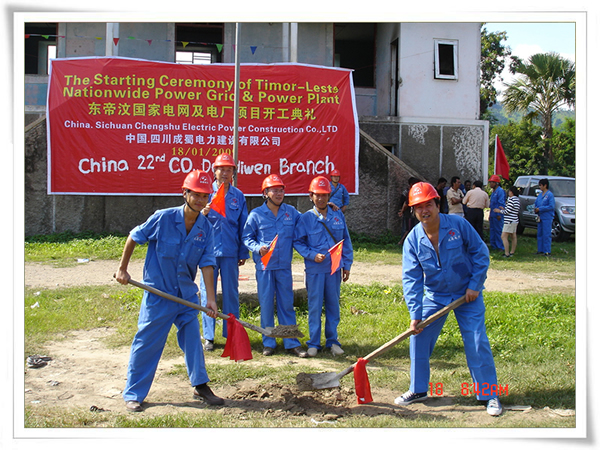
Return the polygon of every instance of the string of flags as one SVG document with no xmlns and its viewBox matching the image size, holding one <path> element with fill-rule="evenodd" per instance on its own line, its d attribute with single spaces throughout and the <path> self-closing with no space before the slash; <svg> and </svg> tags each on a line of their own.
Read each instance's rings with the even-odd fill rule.
<svg viewBox="0 0 600 450">
<path fill-rule="evenodd" d="M 182 44 L 185 49 L 189 44 L 197 45 L 203 45 L 207 46 L 214 45 L 221 54 L 224 44 L 198 41 L 181 41 L 179 40 L 175 41 L 168 39 L 161 40 L 147 39 L 142 39 L 130 36 L 126 38 L 113 38 L 113 45 L 118 46 L 120 40 L 126 39 L 127 40 L 142 40 L 148 42 L 148 45 L 152 45 L 153 42 L 177 42 Z M 63 35 L 39 34 L 28 33 L 30 34 L 25 34 L 25 40 L 33 36 L 42 37 L 47 40 L 51 38 L 67 38 Z M 73 35 L 77 38 L 101 40 L 105 40 L 106 38 L 98 36 L 89 36 Z M 256 45 L 250 45 L 249 47 L 253 56 L 259 47 Z M 268 46 L 268 48 L 272 48 L 279 49 L 284 48 L 279 46 Z M 235 49 L 235 44 L 232 44 L 232 48 Z M 262 48 L 267 48 L 263 44 Z"/>
</svg>

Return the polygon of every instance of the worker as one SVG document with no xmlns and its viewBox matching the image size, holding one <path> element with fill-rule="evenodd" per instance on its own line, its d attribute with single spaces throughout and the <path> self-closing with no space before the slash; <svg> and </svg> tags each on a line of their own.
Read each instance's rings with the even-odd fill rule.
<svg viewBox="0 0 600 450">
<path fill-rule="evenodd" d="M 321 348 L 321 318 L 324 305 L 325 308 L 325 346 L 335 356 L 345 354 L 339 341 L 337 329 L 340 321 L 340 283 L 348 281 L 353 260 L 353 248 L 344 216 L 340 210 L 334 211 L 328 204 L 332 187 L 325 176 L 317 176 L 311 182 L 309 188 L 309 197 L 314 207 L 301 215 L 295 230 L 294 247 L 305 260 L 305 279 L 308 301 L 308 324 L 309 328 L 308 356 L 315 357 Z M 341 241 L 342 252 L 338 267 L 334 270 L 329 250 Z"/>
<path fill-rule="evenodd" d="M 420 223 L 413 229 L 404 242 L 402 262 L 404 296 L 410 316 L 410 328 L 414 333 L 410 338 L 410 389 L 394 401 L 399 405 L 408 405 L 414 402 L 426 400 L 430 377 L 430 357 L 447 316 L 442 317 L 422 329 L 417 327 L 419 323 L 461 296 L 466 295 L 466 302 L 453 310 L 462 335 L 467 361 L 473 382 L 478 386 L 488 386 L 488 390 L 478 389 L 477 400 L 487 401 L 487 412 L 493 416 L 502 414 L 502 407 L 497 395 L 498 389 L 495 365 L 485 327 L 485 309 L 482 292 L 489 264 L 489 251 L 475 230 L 463 217 L 439 213 L 440 198 L 435 188 L 427 183 L 420 182 L 414 185 L 409 192 L 409 203 Z"/>
<path fill-rule="evenodd" d="M 492 190 L 492 193 L 490 197 L 490 211 L 489 215 L 490 235 L 490 245 L 492 249 L 504 251 L 504 246 L 501 238 L 502 230 L 504 223 L 504 216 L 503 211 L 505 207 L 506 199 L 506 192 L 500 187 L 501 180 L 498 175 L 492 175 L 489 179 L 489 183 Z"/>
<path fill-rule="evenodd" d="M 264 204 L 250 211 L 243 231 L 242 240 L 246 247 L 251 251 L 256 267 L 256 276 L 261 318 L 261 328 L 274 327 L 275 301 L 276 297 L 278 325 L 296 325 L 296 317 L 294 307 L 293 281 L 291 267 L 293 252 L 293 241 L 295 228 L 300 214 L 293 206 L 283 203 L 285 194 L 285 186 L 281 177 L 272 173 L 263 180 L 261 191 L 265 200 Z M 302 358 L 307 357 L 307 353 L 302 348 L 298 338 L 283 338 L 284 348 L 290 353 Z M 276 350 L 276 342 L 275 338 L 263 335 L 263 356 L 272 356 Z M 270 245 L 276 241 L 267 264 L 263 263 L 262 257 L 268 254 Z"/>
<path fill-rule="evenodd" d="M 551 256 L 551 248 L 552 238 L 551 234 L 552 228 L 552 223 L 555 213 L 555 201 L 554 194 L 549 189 L 549 181 L 547 178 L 543 178 L 538 182 L 541 192 L 536 198 L 534 206 L 534 212 L 538 215 L 539 219 L 537 223 L 537 253 L 547 256 Z"/>
<path fill-rule="evenodd" d="M 227 315 L 231 313 L 239 319 L 239 267 L 244 265 L 249 256 L 248 250 L 241 241 L 242 232 L 248 215 L 246 202 L 243 192 L 232 184 L 237 169 L 233 156 L 223 153 L 216 158 L 213 164 L 213 174 L 215 180 L 212 185 L 212 190 L 209 200 L 213 200 L 219 188 L 224 184 L 225 200 L 225 216 L 211 208 L 209 203 L 202 211 L 212 225 L 214 233 L 214 252 L 216 259 L 215 280 L 220 276 L 222 297 L 222 312 Z M 203 312 L 202 317 L 202 327 L 204 339 L 204 349 L 209 352 L 214 350 L 215 319 Z M 201 305 L 206 306 L 207 297 L 205 287 L 201 285 Z M 227 338 L 227 323 L 223 322 L 222 336 Z M 215 297 L 217 286 L 215 282 Z"/>
<path fill-rule="evenodd" d="M 340 209 L 344 214 L 349 204 L 349 195 L 347 190 L 345 186 L 340 183 L 341 176 L 341 172 L 337 169 L 333 169 L 329 174 L 330 178 L 331 190 L 330 198 L 328 204 L 335 210 Z"/>
<path fill-rule="evenodd" d="M 212 226 L 201 213 L 208 201 L 211 185 L 209 176 L 206 172 L 195 170 L 187 175 L 182 186 L 184 201 L 182 206 L 156 211 L 145 223 L 134 228 L 127 238 L 118 270 L 114 276 L 120 284 L 127 284 L 131 278 L 127 270 L 130 259 L 136 246 L 149 243 L 143 271 L 145 284 L 199 305 L 195 280 L 199 266 L 207 289 L 207 307 L 211 310 L 210 316 L 217 317 L 217 306 L 215 301 L 213 272 L 215 264 Z M 132 343 L 126 385 L 123 394 L 127 410 L 135 412 L 142 411 L 142 404 L 149 391 L 170 330 L 173 324 L 177 327 L 177 340 L 184 354 L 185 363 L 195 398 L 201 398 L 210 405 L 222 405 L 225 401 L 214 394 L 207 384 L 209 380 L 205 366 L 197 310 L 144 291 L 138 322 L 138 330 Z"/>
</svg>

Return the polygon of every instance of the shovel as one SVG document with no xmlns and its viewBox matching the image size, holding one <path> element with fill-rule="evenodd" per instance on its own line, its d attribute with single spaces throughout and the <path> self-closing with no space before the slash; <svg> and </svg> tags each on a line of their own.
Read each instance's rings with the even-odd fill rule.
<svg viewBox="0 0 600 450">
<path fill-rule="evenodd" d="M 326 389 L 338 387 L 340 379 L 354 370 L 355 363 L 339 373 L 325 373 L 313 374 L 299 373 L 296 378 L 298 389 L 304 391 Z M 445 315 L 465 302 L 465 297 L 464 295 L 430 316 L 418 324 L 416 328 L 423 328 L 441 317 Z M 364 359 L 369 361 L 385 352 L 414 333 L 411 329 L 407 329 L 406 331 L 386 343 L 369 354 Z"/>
<path fill-rule="evenodd" d="M 266 336 L 277 338 L 300 338 L 304 337 L 304 334 L 298 330 L 297 325 L 281 325 L 274 327 L 268 327 L 265 329 L 238 319 L 236 320 L 244 327 L 260 333 Z M 176 296 L 164 292 L 155 288 L 129 278 L 129 283 L 135 286 L 162 297 L 192 308 L 205 312 L 205 313 L 212 312 L 209 308 L 190 302 Z M 217 311 L 217 316 L 225 320 L 229 319 L 229 316 Z"/>
</svg>

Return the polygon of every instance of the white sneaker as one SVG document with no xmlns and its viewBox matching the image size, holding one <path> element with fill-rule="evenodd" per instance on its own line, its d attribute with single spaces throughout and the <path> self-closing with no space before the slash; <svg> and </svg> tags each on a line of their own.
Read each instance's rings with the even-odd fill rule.
<svg viewBox="0 0 600 450">
<path fill-rule="evenodd" d="M 344 350 L 338 345 L 337 344 L 333 344 L 331 347 L 331 352 L 333 356 L 339 356 L 343 354 L 344 354 Z"/>
<path fill-rule="evenodd" d="M 310 347 L 309 349 L 308 347 L 307 353 L 309 357 L 315 357 L 317 355 L 318 351 L 318 349 L 314 347 Z"/>
<path fill-rule="evenodd" d="M 487 413 L 491 415 L 492 416 L 498 416 L 502 414 L 503 409 L 498 397 L 491 399 L 487 402 Z"/>
</svg>

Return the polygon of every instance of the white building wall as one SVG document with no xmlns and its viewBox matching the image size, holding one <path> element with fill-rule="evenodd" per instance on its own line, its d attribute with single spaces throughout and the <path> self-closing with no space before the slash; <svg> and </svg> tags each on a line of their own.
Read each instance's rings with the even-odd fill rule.
<svg viewBox="0 0 600 450">
<path fill-rule="evenodd" d="M 475 23 L 402 23 L 400 27 L 400 75 L 402 82 L 399 89 L 400 117 L 429 118 L 479 119 L 479 81 L 480 75 L 479 64 L 481 52 L 480 41 L 480 22 Z M 458 41 L 458 80 L 434 79 L 434 39 L 446 39 Z"/>
</svg>

